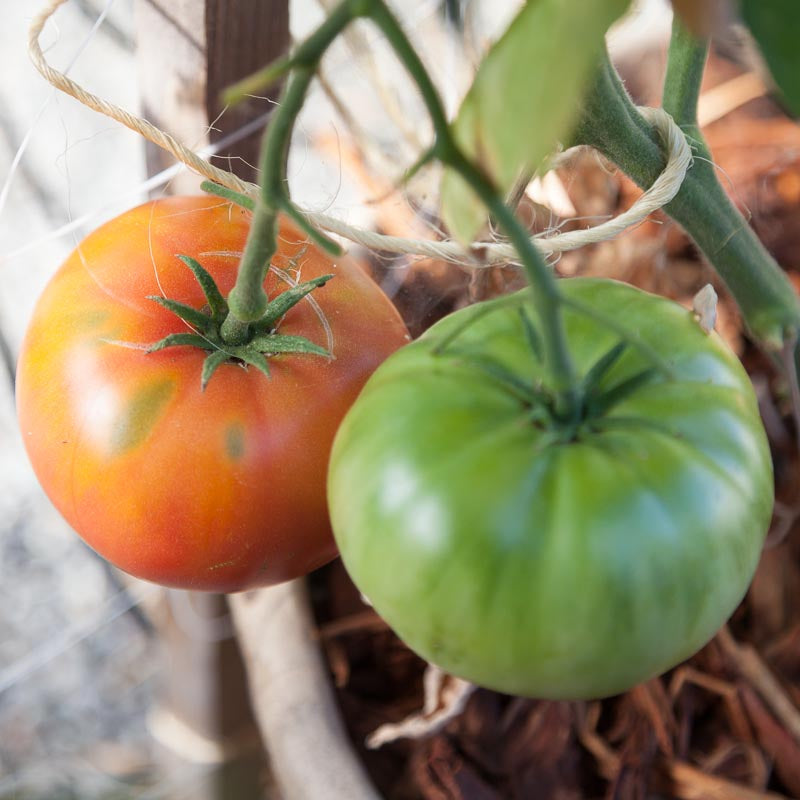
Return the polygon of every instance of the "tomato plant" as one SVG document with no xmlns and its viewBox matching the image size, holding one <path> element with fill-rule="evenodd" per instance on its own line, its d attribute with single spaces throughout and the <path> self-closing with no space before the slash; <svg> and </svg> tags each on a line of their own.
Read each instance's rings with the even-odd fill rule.
<svg viewBox="0 0 800 800">
<path fill-rule="evenodd" d="M 332 273 L 331 282 L 290 309 L 276 324 L 279 334 L 302 336 L 332 352 L 333 358 L 310 354 L 269 356 L 270 377 L 234 361 L 220 364 L 203 391 L 200 376 L 207 352 L 191 345 L 146 352 L 148 346 L 172 334 L 190 332 L 188 325 L 148 295 L 163 297 L 200 309 L 207 300 L 200 285 L 179 255 L 197 259 L 225 295 L 233 285 L 251 214 L 215 197 L 180 197 L 148 203 L 115 218 L 83 240 L 52 279 L 38 303 L 22 347 L 17 380 L 18 415 L 24 441 L 37 476 L 53 503 L 88 544 L 117 566 L 134 575 L 171 586 L 228 592 L 278 582 L 306 573 L 336 556 L 325 503 L 325 476 L 330 444 L 341 418 L 374 368 L 407 339 L 406 329 L 389 300 L 355 263 L 345 258 L 332 261 L 289 224 L 281 225 L 278 251 L 264 285 L 271 298 L 295 283 Z"/>
<path fill-rule="evenodd" d="M 455 313 L 391 357 L 375 372 L 342 424 L 332 450 L 328 495 L 334 530 L 345 565 L 359 588 L 409 646 L 447 671 L 503 692 L 550 698 L 594 697 L 617 693 L 676 664 L 706 643 L 739 603 L 756 567 L 773 500 L 771 459 L 752 387 L 740 363 L 715 334 L 707 335 L 690 312 L 669 301 L 603 278 L 559 281 L 565 299 L 565 333 L 582 381 L 580 418 L 558 419 L 526 306 L 503 299 Z M 626 347 L 608 326 L 569 307 L 571 300 L 615 317 L 632 338 Z M 663 369 L 653 369 L 647 352 L 659 353 Z"/>
</svg>

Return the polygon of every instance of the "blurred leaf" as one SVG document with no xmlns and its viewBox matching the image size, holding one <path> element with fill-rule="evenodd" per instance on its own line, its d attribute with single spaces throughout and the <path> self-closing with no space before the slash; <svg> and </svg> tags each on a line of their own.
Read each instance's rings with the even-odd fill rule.
<svg viewBox="0 0 800 800">
<path fill-rule="evenodd" d="M 628 8 L 629 0 L 528 0 L 502 37 L 495 43 L 482 63 L 453 125 L 456 140 L 467 156 L 477 161 L 502 192 L 508 192 L 522 171 L 535 169 L 569 131 L 578 111 L 582 91 L 601 50 L 606 29 Z M 471 241 L 486 222 L 486 211 L 458 174 L 446 170 L 442 185 L 442 215 L 452 234 L 465 243 Z"/>
<path fill-rule="evenodd" d="M 800 50 L 797 46 L 800 42 L 800 2 L 796 0 L 741 0 L 743 18 L 757 42 L 788 109 L 794 116 L 800 116 Z"/>
<path fill-rule="evenodd" d="M 713 32 L 721 27 L 728 18 L 730 0 L 672 0 L 674 11 L 681 19 L 687 29 L 696 36 L 701 37 L 708 36 Z"/>
</svg>

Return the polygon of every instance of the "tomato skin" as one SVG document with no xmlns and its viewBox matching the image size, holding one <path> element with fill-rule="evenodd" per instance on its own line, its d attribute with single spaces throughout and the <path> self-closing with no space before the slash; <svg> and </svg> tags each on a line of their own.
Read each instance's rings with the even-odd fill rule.
<svg viewBox="0 0 800 800">
<path fill-rule="evenodd" d="M 527 343 L 517 308 L 500 304 L 465 330 L 438 355 L 432 349 L 475 308 L 451 315 L 387 360 L 373 375 L 339 429 L 332 451 L 328 491 L 333 527 L 346 568 L 360 590 L 412 649 L 449 672 L 506 693 L 556 699 L 600 697 L 618 693 L 675 665 L 705 645 L 739 603 L 754 572 L 771 515 L 773 492 L 771 457 L 752 388 L 744 369 L 716 335 L 705 335 L 691 313 L 666 300 L 609 280 L 570 279 L 559 282 L 563 292 L 611 315 L 659 351 L 673 367 L 675 379 L 656 377 L 608 411 L 599 431 L 583 430 L 574 441 L 556 441 L 530 422 L 529 411 L 513 393 L 469 362 L 475 355 L 488 356 L 525 379 L 546 380 Z M 619 340 L 614 332 L 568 309 L 564 315 L 568 339 L 581 375 Z M 611 387 L 649 364 L 630 346 L 603 380 Z"/>
<path fill-rule="evenodd" d="M 325 501 L 325 477 L 330 445 L 340 420 L 375 367 L 409 337 L 392 303 L 360 268 L 346 257 L 332 262 L 291 226 L 282 225 L 279 249 L 273 264 L 304 281 L 331 272 L 336 277 L 312 294 L 330 328 L 332 343 L 312 303 L 306 298 L 286 314 L 279 333 L 301 335 L 334 351 L 334 360 L 308 355 L 271 356 L 271 379 L 252 368 L 223 363 L 202 392 L 200 378 L 205 352 L 193 347 L 175 347 L 148 354 L 142 348 L 188 326 L 147 296 L 160 294 L 201 309 L 206 299 L 191 272 L 176 256 L 193 256 L 212 274 L 224 295 L 232 288 L 251 215 L 235 206 L 209 197 L 175 197 L 144 204 L 112 220 L 87 237 L 53 277 L 40 298 L 22 346 L 17 379 L 18 418 L 26 448 L 38 478 L 54 505 L 90 546 L 120 568 L 136 576 L 173 587 L 229 592 L 280 582 L 306 573 L 336 556 Z M 271 269 L 265 284 L 271 298 L 289 286 Z"/>
</svg>

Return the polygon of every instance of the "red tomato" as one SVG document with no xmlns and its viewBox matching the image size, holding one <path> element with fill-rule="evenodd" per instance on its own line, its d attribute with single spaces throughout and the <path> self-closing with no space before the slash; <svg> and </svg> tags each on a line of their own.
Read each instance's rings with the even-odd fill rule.
<svg viewBox="0 0 800 800">
<path fill-rule="evenodd" d="M 280 246 L 265 284 L 270 298 L 290 287 L 286 278 L 303 281 L 331 272 L 336 277 L 287 312 L 278 332 L 303 336 L 333 351 L 333 360 L 311 354 L 270 356 L 271 377 L 233 362 L 221 365 L 201 392 L 201 367 L 207 353 L 194 347 L 175 347 L 148 354 L 144 348 L 171 333 L 189 329 L 177 316 L 146 297 L 158 294 L 201 309 L 205 301 L 199 284 L 177 255 L 193 256 L 211 273 L 224 295 L 232 288 L 251 214 L 213 197 L 179 197 L 144 204 L 103 225 L 80 244 L 49 283 L 37 305 L 21 351 L 17 381 L 18 416 L 28 454 L 44 490 L 72 527 L 102 556 L 133 575 L 173 587 L 229 592 L 276 583 L 307 573 L 336 556 L 324 495 L 329 448 L 340 421 L 374 368 L 409 338 L 395 307 L 372 280 L 348 258 L 331 260 L 288 224 L 281 228 Z"/>
</svg>

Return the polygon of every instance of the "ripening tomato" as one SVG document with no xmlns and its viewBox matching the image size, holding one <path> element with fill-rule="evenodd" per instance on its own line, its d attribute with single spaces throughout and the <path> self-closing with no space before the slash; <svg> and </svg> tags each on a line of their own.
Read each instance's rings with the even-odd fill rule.
<svg viewBox="0 0 800 800">
<path fill-rule="evenodd" d="M 178 197 L 147 203 L 110 221 L 81 242 L 47 286 L 36 307 L 22 347 L 16 384 L 19 423 L 31 462 L 46 493 L 73 528 L 100 554 L 130 574 L 169 586 L 227 592 L 280 582 L 306 573 L 336 556 L 327 513 L 324 487 L 330 444 L 340 421 L 370 373 L 409 337 L 397 311 L 379 288 L 352 260 L 330 260 L 288 223 L 281 228 L 280 245 L 264 286 L 271 298 L 294 284 L 331 272 L 335 277 L 294 306 L 277 325 L 280 334 L 303 336 L 332 352 L 333 358 L 304 354 L 270 355 L 271 377 L 235 362 L 222 363 L 202 391 L 201 370 L 207 352 L 190 346 L 146 352 L 146 348 L 169 334 L 189 331 L 187 324 L 147 296 L 160 295 L 200 309 L 206 301 L 197 280 L 178 255 L 193 257 L 212 275 L 224 295 L 231 289 L 249 226 L 250 213 L 215 197 Z"/>
<path fill-rule="evenodd" d="M 558 283 L 565 296 L 613 317 L 651 351 L 621 346 L 618 334 L 589 316 L 567 308 L 565 326 L 571 352 L 583 378 L 581 418 L 564 421 L 553 409 L 546 370 L 535 355 L 530 299 L 512 305 L 507 298 L 450 315 L 378 368 L 343 421 L 334 443 L 329 471 L 329 501 L 333 526 L 345 566 L 358 587 L 410 648 L 444 669 L 482 685 L 510 693 L 558 699 L 597 697 L 620 692 L 675 665 L 707 642 L 739 603 L 753 574 L 771 514 L 773 495 L 771 458 L 752 386 L 740 363 L 715 334 L 707 335 L 688 310 L 666 300 L 609 280 L 569 279 Z M 653 371 L 652 349 L 670 368 Z"/>
</svg>

